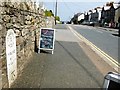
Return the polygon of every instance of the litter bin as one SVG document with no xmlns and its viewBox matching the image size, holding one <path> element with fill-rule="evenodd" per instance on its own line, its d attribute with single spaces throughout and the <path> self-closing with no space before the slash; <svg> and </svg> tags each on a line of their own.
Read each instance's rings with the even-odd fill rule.
<svg viewBox="0 0 120 90">
<path fill-rule="evenodd" d="M 120 90 L 120 74 L 118 73 L 112 72 L 110 72 L 105 76 L 103 86 L 103 90 L 114 90 L 112 89 L 116 90 Z"/>
</svg>

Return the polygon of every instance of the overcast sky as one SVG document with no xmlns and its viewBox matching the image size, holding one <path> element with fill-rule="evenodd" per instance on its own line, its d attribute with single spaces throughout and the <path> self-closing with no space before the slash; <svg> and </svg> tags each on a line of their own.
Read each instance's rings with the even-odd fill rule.
<svg viewBox="0 0 120 90">
<path fill-rule="evenodd" d="M 58 6 L 57 11 L 58 9 L 57 15 L 60 16 L 60 17 L 62 21 L 66 21 L 71 19 L 75 13 L 82 12 L 82 13 L 86 12 L 91 9 L 93 9 L 99 6 L 101 7 L 107 3 L 105 2 L 109 2 L 112 1 L 116 2 L 120 1 L 120 0 L 89 0 L 89 3 L 88 0 L 58 0 L 56 1 L 58 1 Z M 43 2 L 45 7 L 49 10 L 52 10 L 54 14 L 55 8 L 55 2 L 56 0 L 37 0 L 35 1 L 39 2 Z"/>
</svg>

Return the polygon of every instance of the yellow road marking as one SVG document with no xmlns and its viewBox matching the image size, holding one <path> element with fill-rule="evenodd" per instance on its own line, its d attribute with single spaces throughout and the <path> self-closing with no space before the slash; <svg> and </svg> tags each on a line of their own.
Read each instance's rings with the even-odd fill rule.
<svg viewBox="0 0 120 90">
<path fill-rule="evenodd" d="M 68 27 L 75 35 L 77 37 L 80 39 L 84 40 L 86 43 L 98 51 L 100 52 L 98 53 L 100 53 L 106 58 L 113 64 L 117 67 L 119 68 L 120 67 L 120 63 L 118 62 L 116 62 L 118 61 L 114 59 L 107 54 L 96 46 L 85 38 L 73 29 L 72 27 L 68 26 Z"/>
</svg>

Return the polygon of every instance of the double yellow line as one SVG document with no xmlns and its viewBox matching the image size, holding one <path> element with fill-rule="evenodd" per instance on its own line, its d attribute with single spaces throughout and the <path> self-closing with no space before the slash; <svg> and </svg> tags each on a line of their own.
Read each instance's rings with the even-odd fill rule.
<svg viewBox="0 0 120 90">
<path fill-rule="evenodd" d="M 99 53 L 109 61 L 116 67 L 114 68 L 113 66 L 114 69 L 118 71 L 118 70 L 120 67 L 120 63 L 118 62 L 116 62 L 118 61 L 114 59 L 107 54 L 99 48 L 85 38 L 73 29 L 72 27 L 68 26 L 68 27 L 74 34 L 77 38 L 81 39 L 88 45 L 92 47 L 92 49 L 96 50 L 98 53 Z"/>
</svg>

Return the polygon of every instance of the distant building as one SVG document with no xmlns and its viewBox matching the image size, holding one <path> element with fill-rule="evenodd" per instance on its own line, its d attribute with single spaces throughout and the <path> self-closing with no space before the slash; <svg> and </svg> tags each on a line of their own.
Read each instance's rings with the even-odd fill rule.
<svg viewBox="0 0 120 90">
<path fill-rule="evenodd" d="M 92 10 L 89 10 L 88 12 L 84 14 L 85 18 L 85 20 L 84 21 L 90 24 L 95 25 L 93 24 L 98 24 L 99 23 L 101 18 L 101 14 L 102 8 L 100 7 L 98 7 Z"/>
<path fill-rule="evenodd" d="M 72 18 L 70 22 L 74 24 L 79 24 L 79 21 L 82 19 L 84 19 L 84 14 L 82 13 L 79 13 L 75 14 L 73 18 Z"/>
<path fill-rule="evenodd" d="M 101 26 L 105 26 L 114 27 L 118 25 L 118 19 L 120 16 L 120 3 L 108 2 L 107 4 L 102 7 L 96 7 L 95 9 L 89 10 L 89 11 L 84 13 L 83 15 L 83 13 L 79 13 L 75 14 L 73 18 L 71 19 L 71 23 L 78 24 L 79 22 L 79 21 L 83 20 L 84 21 L 83 24 L 90 24 L 88 25 L 92 24 L 90 23 L 100 25 L 101 23 Z"/>
<path fill-rule="evenodd" d="M 93 9 L 95 10 L 92 10 L 91 15 L 90 22 L 98 22 L 98 18 L 99 16 L 97 9 Z"/>
<path fill-rule="evenodd" d="M 114 24 L 115 14 L 115 9 L 113 4 L 112 3 L 110 7 L 109 5 L 107 6 L 103 6 L 101 14 L 101 22 L 103 25 L 108 24 L 110 28 L 111 27 L 115 27 L 112 25 Z"/>
<path fill-rule="evenodd" d="M 73 18 L 72 18 L 70 22 L 73 24 L 78 24 L 78 15 L 76 13 Z"/>
<path fill-rule="evenodd" d="M 92 11 L 90 9 L 88 12 L 88 22 L 92 21 L 91 20 L 92 15 L 91 17 L 91 15 Z"/>
<path fill-rule="evenodd" d="M 98 15 L 98 20 L 100 23 L 101 18 L 102 8 L 100 7 L 95 8 L 97 9 Z"/>
<path fill-rule="evenodd" d="M 78 16 L 78 21 L 79 21 L 85 18 L 84 15 L 84 13 L 80 13 L 82 14 Z"/>
<path fill-rule="evenodd" d="M 118 27 L 118 20 L 120 17 L 120 4 L 118 5 L 117 6 L 117 7 L 115 11 L 115 18 L 114 23 L 115 21 L 115 27 Z"/>
<path fill-rule="evenodd" d="M 88 12 L 86 13 L 84 13 L 84 21 L 86 21 L 86 23 L 89 19 L 89 17 Z"/>
</svg>

